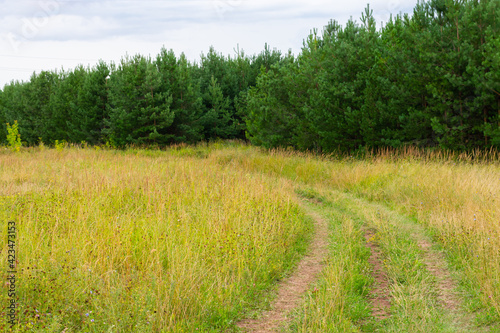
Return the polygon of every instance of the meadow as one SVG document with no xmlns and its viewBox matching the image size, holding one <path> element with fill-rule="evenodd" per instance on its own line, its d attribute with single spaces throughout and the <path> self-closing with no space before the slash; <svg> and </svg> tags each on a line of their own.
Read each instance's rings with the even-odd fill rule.
<svg viewBox="0 0 500 333">
<path fill-rule="evenodd" d="M 303 304 L 294 311 L 283 330 L 294 332 L 346 332 L 399 331 L 414 332 L 498 331 L 500 318 L 500 167 L 496 153 L 460 155 L 413 151 L 367 153 L 363 158 L 322 156 L 283 150 L 264 150 L 238 143 L 215 143 L 207 145 L 171 147 L 165 150 L 110 150 L 97 147 L 53 149 L 42 147 L 24 148 L 19 152 L 0 150 L 0 195 L 2 230 L 0 259 L 6 281 L 8 264 L 7 221 L 14 221 L 17 227 L 16 256 L 17 332 L 238 332 L 237 321 L 250 316 L 258 317 L 261 310 L 269 307 L 277 282 L 289 276 L 304 253 L 315 230 L 307 209 L 320 213 L 329 223 L 329 254 L 324 270 L 305 295 Z M 383 316 L 373 313 L 373 292 L 376 287 L 367 241 L 376 244 L 387 276 L 390 307 Z M 441 255 L 446 266 L 441 267 L 456 283 L 453 291 L 455 306 L 447 307 L 440 299 L 440 276 L 430 269 L 432 256 Z M 10 328 L 6 315 L 9 298 L 7 282 L 0 294 L 3 313 L 0 319 L 0 331 Z M 422 242 L 433 247 L 423 250 Z"/>
</svg>

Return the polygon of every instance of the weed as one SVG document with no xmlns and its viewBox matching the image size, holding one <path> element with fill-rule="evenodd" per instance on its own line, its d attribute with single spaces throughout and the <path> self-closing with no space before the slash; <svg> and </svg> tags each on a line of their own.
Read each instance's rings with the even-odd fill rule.
<svg viewBox="0 0 500 333">
<path fill-rule="evenodd" d="M 67 142 L 65 140 L 59 141 L 60 140 L 55 140 L 54 146 L 57 151 L 59 152 L 63 151 L 66 146 L 67 148 Z"/>
<path fill-rule="evenodd" d="M 11 126 L 8 122 L 6 125 L 7 129 L 7 140 L 12 151 L 19 152 L 22 145 L 21 140 L 21 135 L 19 134 L 18 123 L 16 119 L 12 125 Z"/>
</svg>

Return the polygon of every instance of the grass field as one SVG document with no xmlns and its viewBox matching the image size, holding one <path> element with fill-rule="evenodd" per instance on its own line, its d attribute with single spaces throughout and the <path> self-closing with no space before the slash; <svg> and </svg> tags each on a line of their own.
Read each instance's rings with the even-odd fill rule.
<svg viewBox="0 0 500 333">
<path fill-rule="evenodd" d="M 295 310 L 285 330 L 293 332 L 439 332 L 500 331 L 500 166 L 495 156 L 443 155 L 414 151 L 374 154 L 361 158 L 330 158 L 288 151 L 267 151 L 235 143 L 172 147 L 166 151 L 133 149 L 120 151 L 73 147 L 64 149 L 26 148 L 20 152 L 0 151 L 0 216 L 3 228 L 0 259 L 6 282 L 8 273 L 8 220 L 15 223 L 17 322 L 13 332 L 213 332 L 237 331 L 236 322 L 268 306 L 276 281 L 289 274 L 305 252 L 313 233 L 312 223 L 299 203 L 303 202 L 330 222 L 329 255 L 324 271 L 305 296 L 303 305 Z M 386 281 L 389 307 L 382 316 L 374 312 L 377 284 L 368 241 L 377 249 Z M 0 331 L 8 328 L 9 283 L 5 283 L 0 296 L 3 312 L 0 321 Z M 454 281 L 450 291 L 441 287 L 447 280 Z"/>
</svg>

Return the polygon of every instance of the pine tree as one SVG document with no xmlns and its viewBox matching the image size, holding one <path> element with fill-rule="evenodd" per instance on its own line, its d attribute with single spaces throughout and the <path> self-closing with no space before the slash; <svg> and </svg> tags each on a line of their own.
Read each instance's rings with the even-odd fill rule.
<svg viewBox="0 0 500 333">
<path fill-rule="evenodd" d="M 234 103 L 239 94 L 239 88 L 242 84 L 236 63 L 229 57 L 225 57 L 215 51 L 213 47 L 210 47 L 209 52 L 201 57 L 201 63 L 198 72 L 201 92 L 203 99 L 203 109 L 204 119 L 213 117 L 213 83 L 212 79 L 215 79 L 219 87 L 224 98 L 228 100 L 228 104 L 225 108 L 231 119 L 238 119 L 237 112 Z M 235 131 L 233 122 L 227 122 L 228 128 L 224 130 L 220 129 L 217 130 L 223 133 L 231 133 L 230 138 L 238 137 L 239 131 Z M 212 137 L 214 133 L 212 127 L 204 129 L 204 134 L 206 138 Z M 207 125 L 206 120 L 203 124 Z"/>
<path fill-rule="evenodd" d="M 260 145 L 269 148 L 281 146 L 282 147 L 295 147 L 301 144 L 299 142 L 308 132 L 303 130 L 303 119 L 300 115 L 294 103 L 292 103 L 290 97 L 297 94 L 296 80 L 298 68 L 293 59 L 289 59 L 289 63 L 276 64 L 267 70 L 263 65 L 255 87 L 251 87 L 248 92 L 246 109 L 247 109 L 246 121 L 247 129 L 247 137 L 253 144 Z"/>
<path fill-rule="evenodd" d="M 37 138 L 32 123 L 32 119 L 25 112 L 25 106 L 27 102 L 27 98 L 29 83 L 23 83 L 16 81 L 17 82 L 12 82 L 4 87 L 2 94 L 2 104 L 0 105 L 4 119 L 2 126 L 6 134 L 6 130 L 5 123 L 14 123 L 17 119 L 19 126 L 19 131 L 24 140 L 30 143 L 36 142 Z"/>
<path fill-rule="evenodd" d="M 174 119 L 174 113 L 169 109 L 173 98 L 161 91 L 161 75 L 150 59 L 139 55 L 132 58 L 127 57 L 122 60 L 116 71 L 112 73 L 109 82 L 109 118 L 106 122 L 108 127 L 105 131 L 111 140 L 119 146 L 134 144 L 167 144 L 172 136 L 168 131 Z"/>
<path fill-rule="evenodd" d="M 59 75 L 59 79 L 54 87 L 53 93 L 50 97 L 49 105 L 50 111 L 50 130 L 47 131 L 47 134 L 44 138 L 44 142 L 55 142 L 55 140 L 63 141 L 72 141 L 73 137 L 70 129 L 76 125 L 77 119 L 73 111 L 76 107 L 79 91 L 87 74 L 86 70 L 83 66 L 79 66 L 72 71 L 68 72 L 61 72 Z"/>
<path fill-rule="evenodd" d="M 31 78 L 27 93 L 27 102 L 25 105 L 25 110 L 20 112 L 25 113 L 25 118 L 32 126 L 33 132 L 26 136 L 21 132 L 23 139 L 27 139 L 29 143 L 36 143 L 40 137 L 45 142 L 50 142 L 54 139 L 53 134 L 56 130 L 56 125 L 50 102 L 51 97 L 55 90 L 60 78 L 57 72 L 43 71 L 39 74 L 34 74 Z M 24 125 L 20 123 L 20 129 Z"/>
<path fill-rule="evenodd" d="M 203 116 L 201 120 L 204 128 L 205 139 L 224 138 L 228 138 L 232 137 L 236 134 L 237 130 L 230 112 L 230 98 L 223 95 L 221 87 L 215 78 L 213 76 L 203 99 L 206 101 L 208 108 L 207 112 Z"/>
<path fill-rule="evenodd" d="M 203 126 L 201 121 L 202 113 L 202 100 L 199 83 L 194 79 L 194 69 L 182 53 L 177 60 L 173 50 L 167 51 L 164 47 L 157 57 L 155 63 L 161 76 L 161 82 L 160 91 L 164 94 L 172 96 L 172 103 L 169 108 L 175 116 L 173 122 L 168 131 L 172 142 L 187 142 L 192 143 L 201 140 L 202 136 Z"/>
<path fill-rule="evenodd" d="M 108 80 L 110 73 L 110 67 L 101 60 L 95 67 L 86 71 L 83 81 L 79 87 L 71 108 L 72 119 L 69 125 L 70 129 L 69 131 L 70 141 L 78 143 L 84 141 L 92 145 L 104 143 L 103 132 L 108 115 L 108 110 L 106 106 L 108 102 Z"/>
</svg>

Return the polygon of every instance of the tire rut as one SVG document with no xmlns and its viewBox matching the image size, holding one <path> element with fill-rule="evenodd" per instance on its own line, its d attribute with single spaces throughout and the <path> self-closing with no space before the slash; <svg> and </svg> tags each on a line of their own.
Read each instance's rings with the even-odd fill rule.
<svg viewBox="0 0 500 333">
<path fill-rule="evenodd" d="M 433 295 L 438 311 L 442 313 L 442 320 L 455 332 L 485 332 L 487 328 L 476 327 L 473 323 L 474 315 L 464 310 L 462 298 L 457 290 L 458 284 L 448 267 L 444 253 L 434 248 L 434 243 L 428 235 L 424 226 L 397 212 L 381 204 L 371 202 L 344 194 L 338 194 L 340 201 L 351 202 L 345 206 L 349 207 L 348 211 L 366 221 L 364 237 L 371 254 L 369 260 L 372 270 L 371 274 L 374 280 L 369 296 L 369 300 L 371 304 L 373 320 L 378 323 L 387 320 L 391 321 L 392 285 L 394 281 L 388 278 L 383 262 L 384 254 L 377 243 L 376 237 L 378 228 L 384 229 L 384 225 L 392 225 L 408 236 L 420 250 L 420 257 L 425 269 L 434 282 L 432 283 L 434 292 L 428 294 L 428 298 Z"/>
<path fill-rule="evenodd" d="M 247 332 L 259 333 L 270 332 L 274 332 L 290 319 L 286 315 L 300 304 L 302 296 L 307 290 L 310 284 L 315 281 L 322 270 L 324 266 L 324 261 L 328 252 L 328 226 L 326 221 L 318 214 L 305 207 L 308 215 L 314 219 L 315 233 L 310 245 L 309 251 L 302 259 L 299 263 L 295 271 L 291 276 L 279 283 L 277 297 L 271 305 L 271 309 L 264 312 L 258 319 L 245 319 L 236 325 Z"/>
<path fill-rule="evenodd" d="M 459 308 L 461 303 L 457 295 L 454 291 L 457 287 L 456 282 L 451 278 L 451 274 L 446 268 L 446 263 L 442 253 L 432 250 L 432 243 L 426 239 L 418 239 L 418 244 L 423 253 L 423 259 L 428 271 L 436 278 L 437 284 L 438 300 L 444 308 L 455 313 Z"/>
<path fill-rule="evenodd" d="M 445 257 L 443 253 L 433 249 L 433 243 L 425 237 L 413 235 L 422 251 L 423 261 L 427 269 L 436 280 L 437 301 L 444 310 L 448 313 L 450 318 L 458 331 L 465 332 L 486 332 L 489 328 L 481 327 L 476 327 L 472 324 L 474 320 L 473 315 L 465 312 L 462 308 L 462 302 L 457 291 L 458 286 L 457 282 L 453 279 L 450 271 L 448 270 Z"/>
<path fill-rule="evenodd" d="M 373 240 L 375 234 L 371 231 L 367 231 L 364 236 L 366 240 L 366 246 L 370 249 L 371 255 L 368 261 L 372 267 L 373 273 L 374 283 L 370 292 L 370 300 L 372 308 L 372 315 L 378 320 L 386 319 L 389 315 L 389 311 L 391 304 L 390 299 L 389 282 L 383 268 L 382 255 L 378 246 Z"/>
<path fill-rule="evenodd" d="M 426 271 L 434 278 L 434 289 L 436 293 L 436 301 L 439 307 L 443 310 L 451 325 L 458 332 L 470 332 L 475 331 L 479 332 L 484 330 L 473 325 L 473 315 L 466 313 L 462 307 L 462 302 L 461 297 L 457 291 L 458 284 L 452 276 L 447 264 L 445 256 L 442 252 L 433 248 L 434 243 L 427 234 L 425 227 L 390 209 L 380 204 L 368 203 L 361 199 L 354 199 L 360 205 L 364 204 L 384 213 L 385 221 L 393 221 L 389 224 L 397 224 L 401 231 L 405 231 L 413 240 L 418 246 L 421 251 L 421 259 L 425 266 Z M 377 245 L 370 241 L 374 235 L 373 231 L 369 231 L 364 235 L 367 240 L 367 245 L 370 249 L 372 253 L 370 260 L 373 268 L 373 275 L 375 282 L 371 293 L 372 297 L 372 314 L 378 321 L 389 317 L 390 299 L 390 284 L 385 275 L 381 259 L 382 255 Z"/>
</svg>

